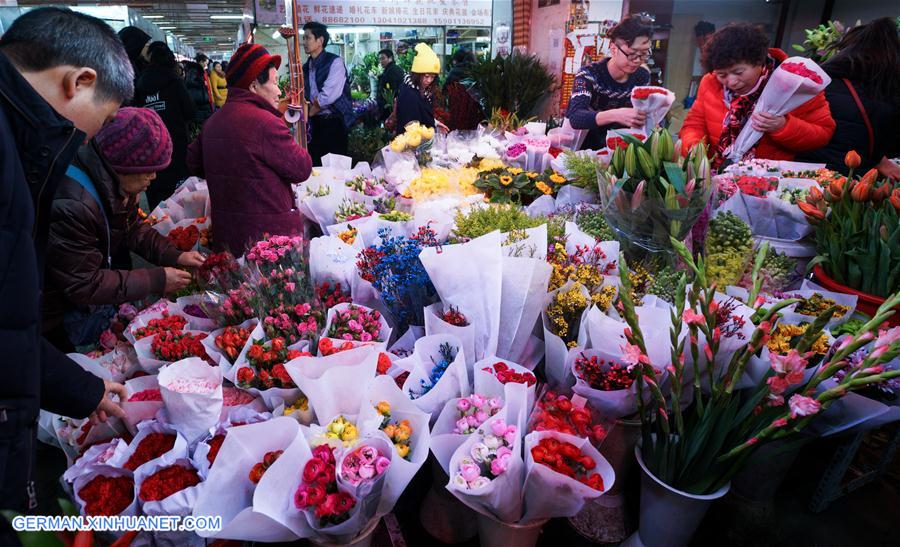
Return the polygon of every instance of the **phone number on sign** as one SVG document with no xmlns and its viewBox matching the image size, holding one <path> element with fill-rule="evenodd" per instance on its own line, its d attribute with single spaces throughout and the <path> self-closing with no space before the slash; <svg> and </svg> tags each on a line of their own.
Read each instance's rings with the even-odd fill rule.
<svg viewBox="0 0 900 547">
<path fill-rule="evenodd" d="M 182 532 L 205 531 L 219 531 L 222 527 L 222 516 L 196 517 L 188 516 L 182 517 L 176 516 L 63 516 L 19 515 L 12 519 L 13 528 L 17 531 L 127 531 L 131 530 L 148 531 L 177 531 Z"/>
</svg>

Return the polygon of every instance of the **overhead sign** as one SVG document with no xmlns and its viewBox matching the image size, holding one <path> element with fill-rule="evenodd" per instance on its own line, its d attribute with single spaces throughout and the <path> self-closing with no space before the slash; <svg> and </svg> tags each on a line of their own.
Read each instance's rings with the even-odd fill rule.
<svg viewBox="0 0 900 547">
<path fill-rule="evenodd" d="M 355 0 L 351 2 L 344 0 L 298 0 L 298 14 L 301 23 L 316 21 L 328 25 L 424 26 L 466 26 L 491 27 L 492 0 Z"/>
<path fill-rule="evenodd" d="M 257 24 L 268 25 L 275 25 L 279 26 L 284 25 L 286 21 L 285 6 L 285 0 L 255 0 L 256 4 L 256 20 Z"/>
</svg>

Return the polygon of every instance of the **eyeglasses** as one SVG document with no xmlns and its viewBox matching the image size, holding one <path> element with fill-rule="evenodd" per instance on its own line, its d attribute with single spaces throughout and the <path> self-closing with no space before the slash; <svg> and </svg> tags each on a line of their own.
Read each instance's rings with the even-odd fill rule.
<svg viewBox="0 0 900 547">
<path fill-rule="evenodd" d="M 626 51 L 625 46 L 621 44 L 615 43 L 616 48 L 625 56 L 627 60 L 631 62 L 640 61 L 645 61 L 649 59 L 652 55 L 652 48 L 648 49 L 644 51 L 634 51 L 630 52 Z"/>
</svg>

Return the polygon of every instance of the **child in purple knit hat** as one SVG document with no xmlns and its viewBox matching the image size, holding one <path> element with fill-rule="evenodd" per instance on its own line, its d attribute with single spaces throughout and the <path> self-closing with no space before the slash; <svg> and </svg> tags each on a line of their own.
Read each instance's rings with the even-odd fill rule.
<svg viewBox="0 0 900 547">
<path fill-rule="evenodd" d="M 46 337 L 62 351 L 97 342 L 105 324 L 99 317 L 104 306 L 117 305 L 178 291 L 190 283 L 191 273 L 177 267 L 199 267 L 205 259 L 197 250 L 181 250 L 138 216 L 138 198 L 151 184 L 159 171 L 170 165 L 172 154 L 172 142 L 167 129 L 157 112 L 142 108 L 121 108 L 111 122 L 105 125 L 92 141 L 81 147 L 61 183 L 53 200 L 45 275 L 45 294 L 43 300 L 43 329 Z M 159 267 L 132 269 L 130 263 L 122 264 L 119 257 L 128 256 L 131 251 Z"/>
</svg>

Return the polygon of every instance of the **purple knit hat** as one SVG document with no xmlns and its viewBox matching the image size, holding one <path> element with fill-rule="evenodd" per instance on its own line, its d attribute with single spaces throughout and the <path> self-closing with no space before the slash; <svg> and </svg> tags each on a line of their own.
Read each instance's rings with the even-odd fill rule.
<svg viewBox="0 0 900 547">
<path fill-rule="evenodd" d="M 120 109 L 113 120 L 105 125 L 94 138 L 108 164 L 118 173 L 128 174 L 137 173 L 155 173 L 164 169 L 171 163 L 173 145 L 168 131 L 159 115 L 153 109 L 126 107 Z"/>
</svg>

